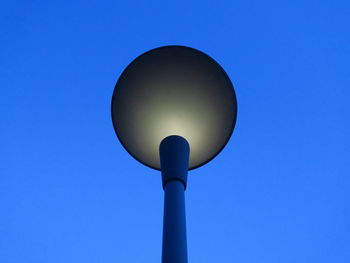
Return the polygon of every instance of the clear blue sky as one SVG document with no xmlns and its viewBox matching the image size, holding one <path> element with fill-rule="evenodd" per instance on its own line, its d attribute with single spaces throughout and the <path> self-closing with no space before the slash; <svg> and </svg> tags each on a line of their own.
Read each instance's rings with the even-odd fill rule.
<svg viewBox="0 0 350 263">
<path fill-rule="evenodd" d="M 224 151 L 206 166 L 190 172 L 186 194 L 189 263 L 235 262 L 240 263 L 350 263 L 350 170 L 349 166 L 350 134 L 350 29 L 350 1 L 77 1 L 67 1 L 6 1 L 0 9 L 0 244 L 0 263 L 65 263 L 160 262 L 163 206 L 163 192 L 159 173 L 143 166 L 130 157 L 117 140 L 111 123 L 110 102 L 114 85 L 125 66 L 138 55 L 152 48 L 170 44 L 191 46 L 207 53 L 223 66 L 235 85 L 239 109 L 236 129 Z"/>
</svg>

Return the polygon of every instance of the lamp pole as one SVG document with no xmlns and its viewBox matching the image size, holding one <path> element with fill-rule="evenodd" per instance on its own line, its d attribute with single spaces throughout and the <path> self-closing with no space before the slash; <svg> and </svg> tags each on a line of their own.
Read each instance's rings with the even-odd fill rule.
<svg viewBox="0 0 350 263">
<path fill-rule="evenodd" d="M 117 136 L 124 148 L 137 160 L 151 168 L 161 171 L 164 194 L 164 206 L 162 256 L 162 263 L 188 263 L 187 250 L 185 204 L 185 192 L 187 184 L 187 174 L 189 170 L 195 169 L 211 161 L 224 148 L 232 134 L 236 122 L 237 110 L 237 103 L 233 85 L 223 68 L 213 59 L 201 51 L 189 47 L 173 45 L 156 48 L 146 52 L 134 59 L 124 70 L 116 83 L 112 98 L 111 106 L 112 122 Z"/>
<path fill-rule="evenodd" d="M 161 142 L 159 151 L 160 155 L 163 188 L 165 193 L 164 196 L 164 207 L 163 230 L 162 263 L 188 263 L 187 254 L 186 221 L 185 212 L 185 198 L 184 194 L 187 182 L 187 175 L 190 149 L 187 141 L 182 136 L 168 136 Z"/>
</svg>

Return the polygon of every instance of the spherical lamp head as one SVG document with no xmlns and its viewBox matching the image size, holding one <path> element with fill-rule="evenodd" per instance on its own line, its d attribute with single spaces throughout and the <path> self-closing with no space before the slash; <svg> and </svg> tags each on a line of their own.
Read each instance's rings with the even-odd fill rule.
<svg viewBox="0 0 350 263">
<path fill-rule="evenodd" d="M 237 110 L 236 98 L 233 86 L 228 76 L 220 65 L 210 57 L 202 52 L 195 49 L 183 46 L 164 46 L 147 52 L 139 56 L 127 66 L 116 83 L 111 104 L 113 126 L 119 139 L 124 147 L 135 159 L 152 168 L 160 170 L 159 147 L 162 140 L 171 135 L 177 135 L 186 139 L 190 146 L 189 169 L 194 169 L 210 161 L 222 150 L 227 143 L 233 131 L 236 122 Z"/>
</svg>

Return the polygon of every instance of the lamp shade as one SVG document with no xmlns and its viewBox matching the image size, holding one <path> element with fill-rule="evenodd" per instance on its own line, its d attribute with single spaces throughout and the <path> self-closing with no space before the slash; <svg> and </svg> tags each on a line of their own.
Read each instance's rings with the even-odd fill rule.
<svg viewBox="0 0 350 263">
<path fill-rule="evenodd" d="M 171 135 L 178 135 L 186 139 L 190 146 L 189 169 L 194 169 L 206 163 L 212 159 L 224 148 L 232 133 L 236 122 L 237 108 L 236 98 L 232 83 L 227 75 L 220 65 L 210 57 L 202 52 L 195 49 L 183 46 L 163 46 L 149 51 L 139 56 L 127 66 L 116 83 L 111 104 L 113 126 L 119 139 L 124 147 L 135 159 L 152 168 L 160 170 L 159 145 L 164 138 Z"/>
</svg>

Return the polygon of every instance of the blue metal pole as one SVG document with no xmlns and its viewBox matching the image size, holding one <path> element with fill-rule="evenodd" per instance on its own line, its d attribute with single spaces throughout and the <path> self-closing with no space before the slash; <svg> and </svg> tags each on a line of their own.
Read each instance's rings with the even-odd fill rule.
<svg viewBox="0 0 350 263">
<path fill-rule="evenodd" d="M 160 156 L 163 188 L 165 192 L 164 205 L 163 234 L 162 263 L 188 263 L 187 254 L 186 222 L 185 211 L 185 198 L 184 193 L 187 183 L 187 175 L 190 149 L 187 141 L 183 138 L 179 136 L 168 136 L 160 143 Z"/>
</svg>

